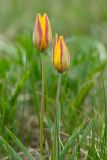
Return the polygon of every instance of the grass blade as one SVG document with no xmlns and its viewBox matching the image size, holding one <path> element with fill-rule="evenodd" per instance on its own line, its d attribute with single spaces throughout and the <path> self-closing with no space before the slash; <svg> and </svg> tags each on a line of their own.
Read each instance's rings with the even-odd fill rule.
<svg viewBox="0 0 107 160">
<path fill-rule="evenodd" d="M 9 153 L 12 158 L 13 159 L 18 160 L 22 160 L 22 159 L 17 153 L 6 141 L 1 135 L 0 137 L 0 144 L 4 147 L 7 152 L 9 152 Z"/>
<path fill-rule="evenodd" d="M 60 155 L 60 159 L 63 160 L 69 149 L 70 149 L 73 144 L 73 143 L 78 136 L 82 131 L 84 126 L 84 124 L 83 122 L 80 126 L 72 135 L 68 140 L 63 149 Z"/>
<path fill-rule="evenodd" d="M 93 127 L 95 120 L 95 118 L 93 118 L 90 122 L 88 126 L 85 130 L 82 137 L 79 142 L 76 146 L 72 154 L 70 159 L 68 160 L 74 160 L 74 157 L 78 150 L 78 146 L 79 147 L 82 145 L 86 138 L 89 133 Z"/>
<path fill-rule="evenodd" d="M 7 127 L 5 127 L 6 131 L 8 134 L 17 145 L 24 153 L 27 157 L 28 155 L 29 160 L 35 160 L 37 159 L 32 156 L 32 155 L 27 149 L 20 141 Z"/>
</svg>

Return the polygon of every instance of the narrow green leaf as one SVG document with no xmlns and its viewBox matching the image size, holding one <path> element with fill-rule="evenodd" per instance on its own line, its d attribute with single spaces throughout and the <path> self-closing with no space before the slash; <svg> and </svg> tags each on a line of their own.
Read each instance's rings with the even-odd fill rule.
<svg viewBox="0 0 107 160">
<path fill-rule="evenodd" d="M 24 153 L 27 157 L 28 155 L 29 160 L 35 160 L 37 159 L 32 156 L 32 155 L 27 149 L 20 141 L 7 127 L 5 127 L 6 131 L 8 134 L 17 145 Z"/>
<path fill-rule="evenodd" d="M 75 99 L 74 104 L 75 107 L 80 107 L 80 106 L 83 102 L 85 98 L 89 92 L 90 90 L 93 86 L 93 81 L 90 81 L 86 82 L 80 90 Z"/>
<path fill-rule="evenodd" d="M 60 155 L 60 159 L 63 160 L 64 160 L 64 158 L 68 151 L 71 147 L 73 144 L 73 143 L 78 136 L 82 131 L 84 127 L 84 123 L 83 122 L 80 126 L 72 135 L 68 140 L 63 149 Z"/>
<path fill-rule="evenodd" d="M 12 158 L 12 159 L 17 160 L 22 160 L 22 159 L 17 153 L 6 141 L 1 135 L 0 137 L 0 144 L 4 147 L 6 151 L 8 151 L 10 155 Z"/>
<path fill-rule="evenodd" d="M 74 160 L 74 156 L 75 156 L 78 150 L 78 146 L 79 147 L 82 145 L 90 131 L 92 130 L 95 120 L 95 118 L 93 118 L 90 122 L 88 126 L 85 130 L 82 137 L 81 138 L 79 142 L 76 146 L 69 160 Z"/>
</svg>

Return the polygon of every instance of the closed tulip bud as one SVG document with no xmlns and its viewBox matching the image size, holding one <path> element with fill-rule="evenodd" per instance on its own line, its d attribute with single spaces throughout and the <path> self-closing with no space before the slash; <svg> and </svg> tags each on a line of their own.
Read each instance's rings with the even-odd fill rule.
<svg viewBox="0 0 107 160">
<path fill-rule="evenodd" d="M 47 14 L 44 14 L 42 17 L 39 13 L 36 17 L 34 30 L 33 35 L 33 44 L 37 46 L 38 49 L 42 52 L 43 52 L 49 47 L 50 43 L 52 40 L 52 33 L 50 24 Z"/>
<path fill-rule="evenodd" d="M 70 55 L 67 47 L 64 40 L 63 36 L 60 36 L 59 39 L 56 33 L 54 40 L 53 47 L 53 64 L 57 70 L 61 73 L 68 69 L 70 65 Z"/>
</svg>

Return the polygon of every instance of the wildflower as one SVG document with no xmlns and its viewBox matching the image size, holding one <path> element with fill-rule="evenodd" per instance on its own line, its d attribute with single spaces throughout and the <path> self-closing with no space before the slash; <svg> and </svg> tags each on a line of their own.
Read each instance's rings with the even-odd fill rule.
<svg viewBox="0 0 107 160">
<path fill-rule="evenodd" d="M 36 17 L 34 30 L 33 35 L 33 44 L 37 46 L 38 49 L 42 52 L 43 52 L 49 47 L 50 43 L 52 40 L 52 33 L 50 23 L 48 17 L 47 13 L 46 15 L 45 13 L 42 17 L 39 13 Z"/>
<path fill-rule="evenodd" d="M 60 36 L 59 39 L 57 34 L 56 34 L 54 39 L 53 48 L 53 64 L 57 70 L 61 73 L 68 69 L 70 65 L 70 55 L 67 47 L 64 40 L 63 36 Z"/>
</svg>

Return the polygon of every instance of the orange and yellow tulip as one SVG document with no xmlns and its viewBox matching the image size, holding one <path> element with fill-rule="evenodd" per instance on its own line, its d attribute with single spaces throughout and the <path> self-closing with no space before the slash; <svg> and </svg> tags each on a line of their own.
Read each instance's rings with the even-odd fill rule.
<svg viewBox="0 0 107 160">
<path fill-rule="evenodd" d="M 38 49 L 42 52 L 43 52 L 49 47 L 50 43 L 52 40 L 52 33 L 50 23 L 48 17 L 47 13 L 46 15 L 45 13 L 42 17 L 39 13 L 36 17 L 34 30 L 33 33 L 33 44 L 37 46 Z"/>
<path fill-rule="evenodd" d="M 53 64 L 57 70 L 61 73 L 68 69 L 70 65 L 70 55 L 67 47 L 64 40 L 63 36 L 60 36 L 59 39 L 57 34 L 56 34 L 54 39 L 53 48 Z"/>
</svg>

